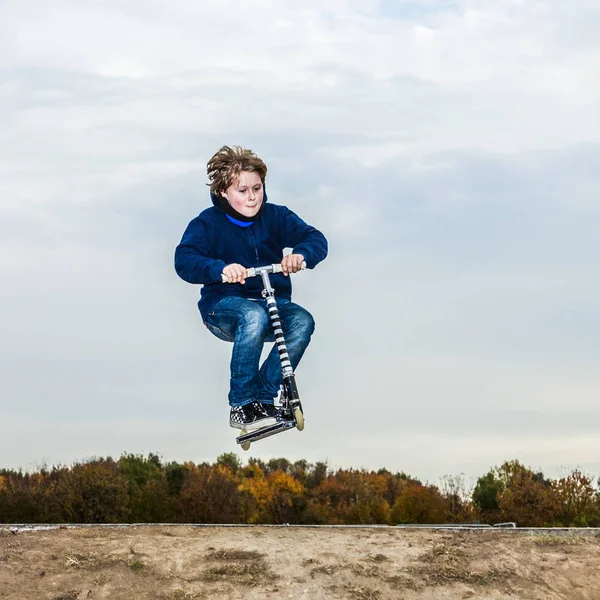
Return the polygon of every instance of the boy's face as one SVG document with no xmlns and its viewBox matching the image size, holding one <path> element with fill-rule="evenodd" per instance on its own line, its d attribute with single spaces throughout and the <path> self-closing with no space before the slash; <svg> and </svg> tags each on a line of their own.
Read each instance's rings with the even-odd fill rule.
<svg viewBox="0 0 600 600">
<path fill-rule="evenodd" d="M 247 217 L 252 217 L 257 214 L 263 202 L 263 186 L 259 174 L 255 172 L 242 171 L 238 180 L 228 187 L 222 194 L 228 201 L 231 206 L 239 213 Z"/>
</svg>

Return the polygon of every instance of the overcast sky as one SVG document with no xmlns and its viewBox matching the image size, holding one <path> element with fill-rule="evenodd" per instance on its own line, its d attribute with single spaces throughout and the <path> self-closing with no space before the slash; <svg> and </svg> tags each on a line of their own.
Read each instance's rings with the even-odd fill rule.
<svg viewBox="0 0 600 600">
<path fill-rule="evenodd" d="M 552 476 L 574 467 L 600 476 L 600 7 L 597 0 L 303 0 L 230 0 L 222 3 L 187 0 L 4 0 L 0 5 L 0 396 L 2 411 L 0 467 L 29 468 L 110 455 L 157 452 L 167 460 L 214 461 L 219 454 L 330 462 L 331 466 L 403 471 L 435 483 L 441 475 L 462 473 L 471 480 L 513 457 Z M 228 422 L 229 346 L 203 328 L 196 306 L 199 290 L 176 277 L 172 255 L 188 222 L 209 204 L 205 163 L 223 143 L 252 147 L 267 163 L 269 201 L 288 206 L 328 236 L 330 256 L 314 270 L 294 275 L 294 299 L 313 312 L 318 328 L 297 373 L 307 427 L 254 444 L 248 454 L 238 449 Z"/>
</svg>

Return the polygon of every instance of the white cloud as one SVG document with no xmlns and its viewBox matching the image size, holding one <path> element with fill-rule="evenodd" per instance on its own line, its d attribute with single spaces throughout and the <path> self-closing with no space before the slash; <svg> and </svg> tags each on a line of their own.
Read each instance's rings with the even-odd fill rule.
<svg viewBox="0 0 600 600">
<path fill-rule="evenodd" d="M 318 270 L 298 276 L 295 294 L 317 316 L 317 334 L 300 370 L 300 385 L 310 399 L 310 424 L 304 436 L 255 445 L 262 456 L 279 453 L 340 463 L 362 457 L 369 466 L 403 469 L 403 457 L 426 446 L 430 453 L 410 467 L 430 477 L 509 458 L 518 450 L 543 465 L 560 460 L 599 464 L 572 419 L 564 435 L 557 431 L 574 406 L 590 415 L 585 427 L 597 421 L 594 317 L 600 290 L 594 274 L 600 250 L 597 234 L 600 70 L 599 12 L 589 0 L 398 2 L 339 0 L 329 3 L 256 0 L 219 5 L 188 0 L 12 2 L 0 6 L 0 275 L 0 329 L 4 342 L 0 395 L 11 398 L 16 437 L 29 427 L 19 414 L 40 410 L 34 444 L 13 453 L 13 440 L 0 441 L 0 461 L 13 464 L 53 454 L 48 404 L 66 420 L 63 442 L 54 455 L 60 459 L 142 448 L 185 459 L 190 445 L 165 432 L 163 448 L 151 447 L 169 405 L 174 421 L 223 422 L 223 432 L 206 439 L 202 460 L 233 448 L 226 433 L 227 348 L 203 331 L 194 305 L 198 291 L 175 278 L 171 254 L 187 222 L 207 204 L 204 164 L 223 142 L 253 146 L 268 161 L 270 201 L 287 204 L 330 236 L 331 256 Z M 98 408 L 145 412 L 148 430 L 137 429 L 129 448 L 96 423 Z M 493 440 L 477 464 L 468 459 L 482 439 L 464 429 L 464 411 L 471 411 L 473 425 L 484 429 L 501 417 L 508 429 L 519 410 L 532 427 Z M 456 451 L 440 455 L 429 441 L 443 435 Z M 382 408 L 363 419 L 361 403 L 374 400 L 374 390 Z M 437 408 L 449 421 L 427 428 L 427 416 Z M 549 428 L 561 442 L 551 450 L 543 440 Z M 407 410 L 415 399 L 430 412 Z M 34 364 L 40 385 L 29 375 Z M 358 453 L 348 455 L 348 438 Z"/>
</svg>

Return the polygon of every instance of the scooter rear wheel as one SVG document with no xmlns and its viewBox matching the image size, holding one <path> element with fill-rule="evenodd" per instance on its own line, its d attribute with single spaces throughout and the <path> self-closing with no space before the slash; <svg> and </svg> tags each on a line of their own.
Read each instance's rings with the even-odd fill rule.
<svg viewBox="0 0 600 600">
<path fill-rule="evenodd" d="M 250 441 L 247 441 L 240 443 L 242 450 L 247 451 L 248 451 L 251 445 L 251 443 Z M 247 430 L 243 429 L 241 432 L 241 435 L 245 435 L 248 433 Z"/>
</svg>

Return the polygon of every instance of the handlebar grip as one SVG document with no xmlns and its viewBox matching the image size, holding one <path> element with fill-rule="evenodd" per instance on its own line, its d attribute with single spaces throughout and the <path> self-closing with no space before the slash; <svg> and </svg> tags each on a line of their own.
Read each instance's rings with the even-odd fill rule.
<svg viewBox="0 0 600 600">
<path fill-rule="evenodd" d="M 246 274 L 246 278 L 250 278 L 258 275 L 257 270 L 260 272 L 265 267 L 258 267 L 252 268 L 247 269 Z M 270 273 L 282 273 L 282 267 L 280 263 L 270 265 L 271 269 Z M 222 283 L 229 283 L 227 278 L 225 274 L 221 272 L 221 279 Z M 306 270 L 306 263 L 304 260 L 301 266 L 301 270 Z"/>
<path fill-rule="evenodd" d="M 276 264 L 271 265 L 273 268 L 272 273 L 281 273 L 282 271 L 282 267 L 280 263 Z M 305 270 L 306 268 L 306 263 L 307 262 L 303 261 L 301 266 L 301 270 Z"/>
</svg>

